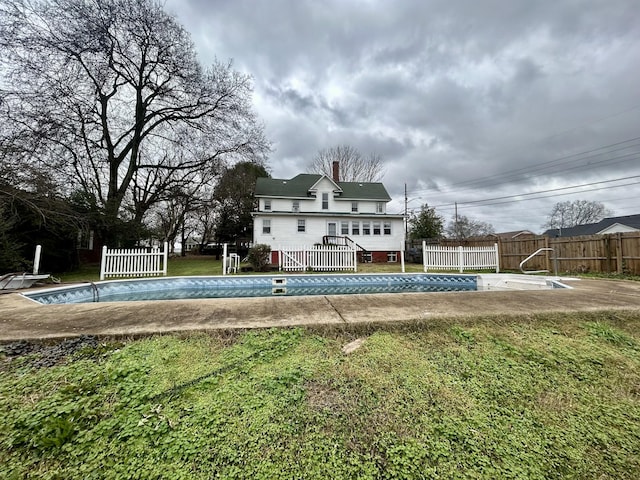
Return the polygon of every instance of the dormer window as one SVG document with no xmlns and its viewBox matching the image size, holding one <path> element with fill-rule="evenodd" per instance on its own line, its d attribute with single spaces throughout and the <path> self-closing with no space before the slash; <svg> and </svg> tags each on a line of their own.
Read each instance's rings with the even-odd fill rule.
<svg viewBox="0 0 640 480">
<path fill-rule="evenodd" d="M 300 203 L 298 200 L 294 200 L 293 202 L 292 200 L 292 212 L 297 213 L 300 211 Z"/>
<path fill-rule="evenodd" d="M 377 202 L 376 205 L 376 213 L 380 214 L 384 213 L 384 202 Z"/>
<path fill-rule="evenodd" d="M 327 193 L 322 193 L 322 210 L 328 210 L 329 208 L 329 194 Z"/>
<path fill-rule="evenodd" d="M 358 202 L 352 202 L 351 205 L 351 211 L 355 213 L 356 212 L 358 212 Z"/>
<path fill-rule="evenodd" d="M 267 211 L 271 211 L 271 200 L 264 200 L 264 210 Z"/>
</svg>

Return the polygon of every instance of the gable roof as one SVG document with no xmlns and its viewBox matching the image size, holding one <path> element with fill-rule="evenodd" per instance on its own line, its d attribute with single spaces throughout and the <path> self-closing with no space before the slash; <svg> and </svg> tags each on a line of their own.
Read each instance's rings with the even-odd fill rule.
<svg viewBox="0 0 640 480">
<path fill-rule="evenodd" d="M 391 201 L 391 199 L 383 184 L 378 182 L 335 182 L 329 177 L 325 175 L 311 174 L 300 174 L 290 179 L 257 178 L 255 192 L 255 196 L 262 197 L 307 198 L 311 196 L 311 191 L 320 180 L 326 178 L 337 186 L 341 191 L 335 199 L 355 200 Z"/>
<path fill-rule="evenodd" d="M 559 229 L 549 229 L 542 234 L 552 237 L 565 237 L 591 235 L 596 235 L 615 224 L 623 225 L 640 230 L 640 214 L 632 215 L 616 217 L 609 217 L 602 220 L 600 222 L 580 225 Z"/>
<path fill-rule="evenodd" d="M 504 239 L 509 239 L 516 238 L 520 236 L 529 236 L 534 235 L 536 234 L 529 230 L 515 230 L 517 231 L 502 232 L 491 234 L 490 236 L 498 237 Z"/>
</svg>

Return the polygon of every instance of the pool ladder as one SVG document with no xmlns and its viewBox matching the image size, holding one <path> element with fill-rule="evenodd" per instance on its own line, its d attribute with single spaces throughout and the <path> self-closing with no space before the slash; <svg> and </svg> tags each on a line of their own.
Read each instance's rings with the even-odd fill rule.
<svg viewBox="0 0 640 480">
<path fill-rule="evenodd" d="M 554 275 L 558 276 L 557 275 L 558 268 L 557 261 L 558 260 L 555 254 L 555 249 L 548 247 L 544 248 L 541 248 L 537 250 L 532 254 L 522 261 L 519 265 L 521 272 L 525 274 L 548 273 L 550 270 L 542 270 L 526 271 L 523 269 L 523 265 L 534 257 L 540 253 L 544 251 L 550 251 L 554 252 L 553 258 L 554 266 Z"/>
</svg>

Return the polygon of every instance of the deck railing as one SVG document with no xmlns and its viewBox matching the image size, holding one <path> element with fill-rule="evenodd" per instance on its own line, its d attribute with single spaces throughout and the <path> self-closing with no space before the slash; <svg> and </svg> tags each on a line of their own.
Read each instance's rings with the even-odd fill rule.
<svg viewBox="0 0 640 480">
<path fill-rule="evenodd" d="M 329 271 L 350 270 L 357 271 L 357 266 L 356 249 L 343 245 L 316 245 L 312 247 L 303 246 L 299 247 L 280 247 L 278 256 L 279 262 L 279 270 L 284 271 L 305 271 L 309 270 L 320 271 Z"/>
<path fill-rule="evenodd" d="M 166 276 L 167 272 L 168 244 L 165 241 L 163 250 L 156 248 L 114 249 L 110 249 L 106 246 L 103 247 L 100 276 L 100 280 L 103 280 L 107 277 L 129 277 Z"/>
<path fill-rule="evenodd" d="M 497 274 L 499 271 L 499 264 L 498 243 L 491 247 L 473 247 L 428 245 L 423 241 L 423 261 L 424 271 L 433 270 L 449 270 L 458 269 L 461 274 L 465 270 L 495 269 Z"/>
</svg>

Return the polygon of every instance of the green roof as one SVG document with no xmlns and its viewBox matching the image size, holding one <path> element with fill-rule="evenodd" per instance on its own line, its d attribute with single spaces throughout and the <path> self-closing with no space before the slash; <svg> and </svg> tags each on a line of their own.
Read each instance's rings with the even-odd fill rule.
<svg viewBox="0 0 640 480">
<path fill-rule="evenodd" d="M 316 174 L 300 174 L 291 179 L 258 178 L 256 182 L 255 193 L 256 196 L 270 197 L 283 197 L 302 198 L 310 196 L 310 189 L 324 176 Z M 335 182 L 342 191 L 336 199 L 352 199 L 386 201 L 390 201 L 391 199 L 382 183 L 362 182 Z"/>
</svg>

